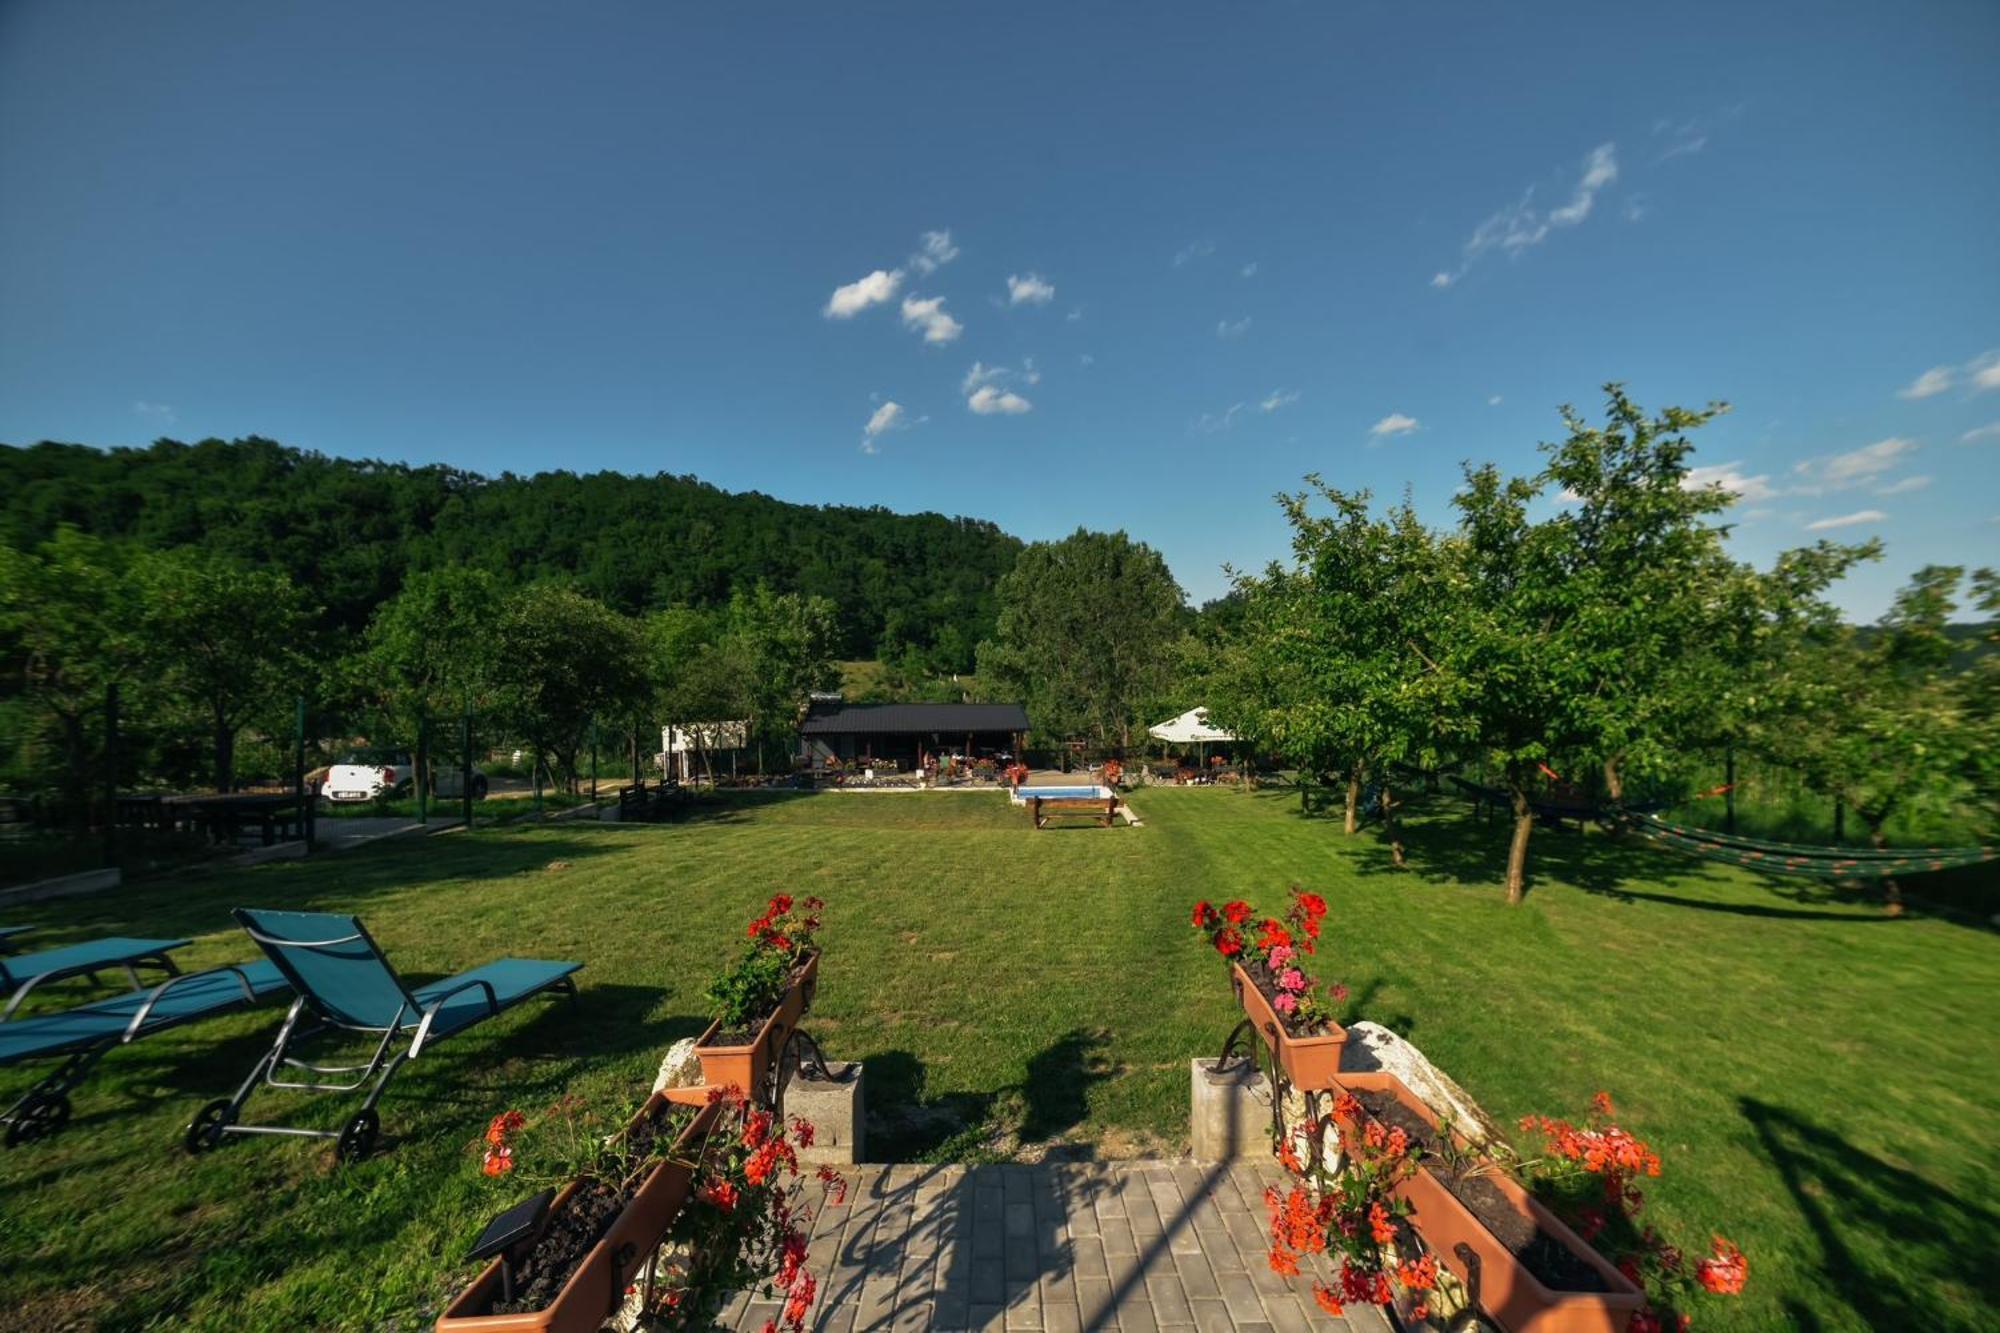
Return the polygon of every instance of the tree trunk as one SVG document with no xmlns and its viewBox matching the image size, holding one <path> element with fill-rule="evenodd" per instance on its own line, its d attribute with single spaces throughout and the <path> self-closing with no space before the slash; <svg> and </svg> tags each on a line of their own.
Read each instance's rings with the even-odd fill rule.
<svg viewBox="0 0 2000 1333">
<path fill-rule="evenodd" d="M 1885 899 L 1885 914 L 1894 917 L 1904 915 L 1904 905 L 1900 888 L 1894 877 L 1883 877 L 1882 883 Z M 1870 818 L 1863 812 L 1869 823 L 1869 841 L 1876 850 L 1886 850 L 1886 842 L 1881 829 L 1886 819 L 1886 813 L 1878 818 Z"/>
<path fill-rule="evenodd" d="M 1345 806 L 1344 833 L 1351 835 L 1357 832 L 1359 825 L 1359 808 L 1363 768 L 1361 764 L 1355 763 L 1350 769 L 1346 791 Z"/>
<path fill-rule="evenodd" d="M 1603 771 L 1607 798 L 1612 805 L 1619 805 L 1623 803 L 1624 789 L 1619 768 L 1620 756 L 1612 755 L 1605 758 L 1603 765 Z"/>
<path fill-rule="evenodd" d="M 1525 789 L 1519 780 L 1510 778 L 1514 823 L 1507 865 L 1506 880 L 1507 902 L 1518 905 L 1525 897 L 1525 867 L 1534 818 Z"/>
<path fill-rule="evenodd" d="M 1384 825 L 1384 832 L 1390 847 L 1393 866 L 1400 868 L 1405 865 L 1405 853 L 1395 815 L 1395 805 L 1389 785 L 1385 782 L 1380 793 L 1380 807 Z"/>
<path fill-rule="evenodd" d="M 234 776 L 233 765 L 234 760 L 235 730 L 228 722 L 223 712 L 217 708 L 214 715 L 213 747 L 214 755 L 215 785 L 218 793 L 225 794 L 233 791 Z"/>
</svg>

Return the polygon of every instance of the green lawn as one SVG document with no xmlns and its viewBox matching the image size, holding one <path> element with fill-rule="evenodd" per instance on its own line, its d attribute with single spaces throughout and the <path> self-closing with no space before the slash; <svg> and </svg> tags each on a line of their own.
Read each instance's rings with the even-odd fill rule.
<svg viewBox="0 0 2000 1333">
<path fill-rule="evenodd" d="M 343 856 L 163 882 L 8 914 L 43 926 L 44 945 L 104 932 L 198 935 L 193 964 L 250 956 L 225 911 L 238 904 L 354 910 L 413 977 L 439 975 L 503 954 L 584 959 L 582 1008 L 534 1005 L 447 1042 L 413 1065 L 382 1103 L 388 1151 L 359 1167 L 334 1169 L 324 1143 L 240 1139 L 199 1160 L 181 1153 L 178 1133 L 194 1107 L 231 1089 L 275 1026 L 278 1010 L 226 1018 L 115 1052 L 77 1098 L 77 1119 L 61 1138 L 0 1155 L 0 1306 L 16 1309 L 5 1327 L 422 1327 L 466 1268 L 456 1259 L 486 1217 L 525 1190 L 478 1177 L 473 1142 L 493 1112 L 580 1092 L 614 1114 L 636 1103 L 666 1045 L 702 1026 L 700 990 L 770 891 L 817 892 L 830 901 L 820 1005 L 810 1025 L 834 1056 L 868 1062 L 874 1155 L 907 1159 L 1007 1155 L 1062 1141 L 1110 1155 L 1179 1151 L 1185 1139 L 1188 1057 L 1213 1051 L 1233 1019 L 1218 965 L 1185 924 L 1192 899 L 1243 896 L 1275 906 L 1293 880 L 1324 892 L 1333 908 L 1329 974 L 1352 985 L 1354 1012 L 1404 1031 L 1499 1116 L 1580 1112 L 1600 1087 L 1667 1160 L 1652 1203 L 1660 1221 L 1698 1247 L 1719 1228 L 1751 1257 L 1749 1293 L 1700 1320 L 1703 1328 L 1982 1327 L 1999 1295 L 2000 941 L 1984 929 L 1916 913 L 1908 918 L 1595 836 L 1537 834 L 1529 901 L 1509 909 L 1495 886 L 1505 833 L 1442 806 L 1411 821 L 1411 871 L 1394 873 L 1374 837 L 1299 817 L 1292 796 L 1148 789 L 1133 796 L 1146 827 L 1032 832 L 998 795 L 742 797 L 670 827 L 567 824 L 398 841 Z M 267 1091 L 250 1103 L 260 1117 L 295 1106 Z M 0 1092 L 26 1084 L 19 1069 L 0 1072 Z M 335 1123 L 326 1101 L 305 1113 Z"/>
</svg>

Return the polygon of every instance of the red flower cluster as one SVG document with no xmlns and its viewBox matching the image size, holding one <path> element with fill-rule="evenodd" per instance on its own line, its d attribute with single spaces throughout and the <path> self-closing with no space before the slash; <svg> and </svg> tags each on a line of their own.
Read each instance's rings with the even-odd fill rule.
<svg viewBox="0 0 2000 1333">
<path fill-rule="evenodd" d="M 1712 1240 L 1713 1257 L 1697 1262 L 1696 1277 L 1701 1286 L 1711 1293 L 1731 1295 L 1740 1294 L 1747 1279 L 1747 1261 L 1739 1249 L 1724 1237 L 1717 1235 Z"/>
<path fill-rule="evenodd" d="M 764 913 L 746 926 L 746 937 L 795 957 L 810 949 L 814 937 L 821 924 L 820 914 L 826 904 L 819 897 L 808 897 L 803 901 L 804 916 L 793 915 L 794 899 L 791 894 L 779 893 L 770 898 Z"/>
<path fill-rule="evenodd" d="M 1314 1032 L 1333 1021 L 1333 1014 L 1316 993 L 1318 983 L 1298 966 L 1300 956 L 1314 954 L 1328 908 L 1323 897 L 1292 886 L 1290 907 L 1282 919 L 1266 917 L 1252 927 L 1255 910 L 1244 900 L 1232 900 L 1218 909 L 1204 899 L 1196 903 L 1190 916 L 1190 926 L 1207 934 L 1213 947 L 1225 958 L 1262 966 L 1268 974 L 1263 983 L 1274 1007 L 1297 1032 Z M 1346 999 L 1347 988 L 1335 982 L 1325 991 L 1337 1003 Z"/>
<path fill-rule="evenodd" d="M 498 1177 L 511 1171 L 514 1166 L 513 1153 L 509 1139 L 526 1124 L 526 1116 L 518 1110 L 509 1110 L 495 1116 L 489 1124 L 484 1136 L 487 1147 L 482 1156 L 482 1173 L 490 1177 Z"/>
<path fill-rule="evenodd" d="M 1582 1126 L 1546 1116 L 1524 1116 L 1521 1127 L 1542 1137 L 1548 1157 L 1530 1166 L 1536 1176 L 1559 1189 L 1572 1186 L 1567 1212 L 1583 1239 L 1593 1242 L 1612 1232 L 1613 1219 L 1623 1222 L 1622 1234 L 1637 1234 L 1637 1244 L 1613 1260 L 1623 1276 L 1647 1292 L 1649 1303 L 1633 1315 L 1631 1333 L 1662 1333 L 1666 1329 L 1687 1330 L 1691 1320 L 1673 1307 L 1699 1290 L 1721 1295 L 1739 1295 L 1747 1278 L 1747 1261 L 1737 1246 L 1720 1236 L 1713 1237 L 1712 1256 L 1695 1263 L 1691 1279 L 1683 1252 L 1652 1229 L 1636 1222 L 1645 1197 L 1633 1182 L 1640 1177 L 1659 1177 L 1662 1159 L 1645 1143 L 1610 1121 L 1616 1110 L 1609 1095 L 1601 1091 L 1593 1095 L 1590 1115 Z M 1575 1198 L 1575 1191 L 1588 1187 L 1591 1200 Z"/>
</svg>

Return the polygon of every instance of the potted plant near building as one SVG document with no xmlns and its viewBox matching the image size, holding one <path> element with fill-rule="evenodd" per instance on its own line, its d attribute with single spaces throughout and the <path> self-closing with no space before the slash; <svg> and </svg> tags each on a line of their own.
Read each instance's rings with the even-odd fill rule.
<svg viewBox="0 0 2000 1333">
<path fill-rule="evenodd" d="M 1284 918 L 1259 918 L 1250 904 L 1237 899 L 1217 908 L 1205 900 L 1195 904 L 1190 922 L 1229 963 L 1232 988 L 1245 1017 L 1243 1025 L 1271 1049 L 1274 1059 L 1291 1083 L 1301 1091 L 1320 1091 L 1332 1088 L 1346 1037 L 1330 1006 L 1346 1000 L 1347 988 L 1336 982 L 1324 988 L 1300 966 L 1315 953 L 1327 910 L 1324 898 L 1294 886 L 1290 890 L 1291 904 Z"/>
<path fill-rule="evenodd" d="M 714 1019 L 694 1047 L 703 1069 L 703 1088 L 674 1090 L 680 1100 L 698 1100 L 710 1089 L 734 1086 L 746 1090 L 753 1099 L 762 1097 L 773 1066 L 805 1012 L 809 1011 L 816 988 L 820 956 L 816 943 L 824 901 L 811 896 L 796 904 L 792 895 L 780 893 L 769 900 L 764 912 L 747 925 L 748 945 L 738 961 L 715 978 L 706 992 Z"/>
</svg>

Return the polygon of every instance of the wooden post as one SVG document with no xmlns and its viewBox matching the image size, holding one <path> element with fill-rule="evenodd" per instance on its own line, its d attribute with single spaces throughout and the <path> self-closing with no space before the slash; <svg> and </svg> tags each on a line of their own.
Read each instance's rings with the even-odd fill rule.
<svg viewBox="0 0 2000 1333">
<path fill-rule="evenodd" d="M 301 813 L 304 837 L 308 852 L 316 846 L 316 798 L 307 791 L 305 780 L 305 752 L 306 708 L 305 697 L 301 694 L 295 698 L 295 720 L 294 793 L 301 801 Z"/>
<path fill-rule="evenodd" d="M 463 703 L 461 738 L 461 795 L 463 827 L 469 832 L 473 826 L 472 789 L 472 760 L 469 697 Z"/>
<path fill-rule="evenodd" d="M 117 812 L 118 731 L 119 693 L 116 682 L 107 684 L 105 693 L 104 794 L 105 807 L 104 820 L 105 853 L 107 865 L 114 863 L 117 843 Z"/>
<path fill-rule="evenodd" d="M 420 825 L 428 825 L 428 799 L 430 791 L 432 767 L 430 762 L 427 709 L 419 705 L 418 731 L 415 760 L 416 770 L 414 781 L 418 804 L 418 819 Z"/>
<path fill-rule="evenodd" d="M 1733 836 L 1736 832 L 1736 807 L 1735 796 L 1736 768 L 1733 748 L 1726 752 L 1725 786 L 1725 831 Z"/>
<path fill-rule="evenodd" d="M 591 769 L 590 800 L 595 803 L 598 797 L 597 784 L 598 754 L 598 728 L 594 716 L 590 724 L 590 747 Z"/>
</svg>

